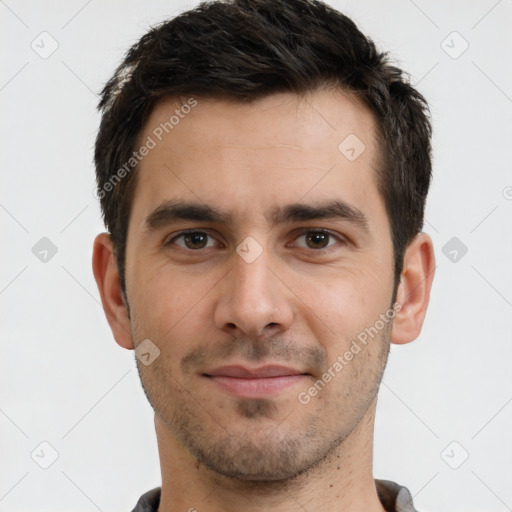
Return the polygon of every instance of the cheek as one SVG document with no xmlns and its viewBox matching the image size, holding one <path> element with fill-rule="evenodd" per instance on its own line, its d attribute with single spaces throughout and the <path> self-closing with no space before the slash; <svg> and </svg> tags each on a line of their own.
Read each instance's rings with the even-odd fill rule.
<svg viewBox="0 0 512 512">
<path fill-rule="evenodd" d="M 329 354 L 329 359 L 335 359 L 337 355 L 344 352 L 352 340 L 368 327 L 372 326 L 382 313 L 388 310 L 392 293 L 392 276 L 390 268 L 385 271 L 375 266 L 369 266 L 364 268 L 351 268 L 338 269 L 327 279 L 317 279 L 308 286 L 300 289 L 298 295 L 306 297 L 303 307 L 303 314 L 314 327 L 316 339 L 322 344 Z"/>
<path fill-rule="evenodd" d="M 191 337 L 201 325 L 205 325 L 207 300 L 208 293 L 214 285 L 206 276 L 199 278 L 171 270 L 166 266 L 149 273 L 140 272 L 137 279 L 133 283 L 130 305 L 134 312 L 133 323 L 137 324 L 139 335 L 164 342 L 168 340 L 183 340 L 183 343 L 189 343 L 187 337 Z M 178 347 L 173 341 L 172 346 Z"/>
</svg>

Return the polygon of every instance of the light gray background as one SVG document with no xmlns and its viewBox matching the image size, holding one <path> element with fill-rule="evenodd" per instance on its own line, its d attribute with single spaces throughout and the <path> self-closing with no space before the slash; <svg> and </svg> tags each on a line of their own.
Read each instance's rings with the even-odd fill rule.
<svg viewBox="0 0 512 512">
<path fill-rule="evenodd" d="M 98 204 L 93 196 L 94 176 L 92 149 L 99 120 L 96 95 L 127 49 L 150 25 L 196 4 L 182 1 L 73 1 L 57 2 L 1 0 L 0 4 L 1 72 L 0 78 L 1 164 L 0 216 L 2 229 L 0 283 L 2 349 L 0 361 L 0 511 L 130 511 L 141 493 L 161 483 L 152 411 L 141 389 L 131 352 L 118 348 L 105 321 L 91 269 L 92 242 L 95 234 L 103 230 Z M 357 22 L 379 45 L 393 53 L 431 104 L 434 124 L 434 179 L 427 210 L 425 229 L 434 239 L 438 264 L 431 302 L 422 336 L 410 345 L 394 347 L 381 391 L 376 427 L 375 475 L 409 486 L 420 511 L 512 511 L 512 428 L 511 340 L 512 324 L 512 251 L 510 219 L 512 212 L 512 125 L 511 0 L 445 1 L 408 0 L 330 1 Z M 31 250 L 40 238 L 48 237 L 59 251 L 44 263 Z M 455 246 L 444 247 L 454 236 L 469 249 L 465 255 Z M 52 462 L 52 449 L 40 443 L 48 442 L 59 456 L 47 470 L 39 466 Z M 56 40 L 56 52 L 46 56 Z"/>
</svg>

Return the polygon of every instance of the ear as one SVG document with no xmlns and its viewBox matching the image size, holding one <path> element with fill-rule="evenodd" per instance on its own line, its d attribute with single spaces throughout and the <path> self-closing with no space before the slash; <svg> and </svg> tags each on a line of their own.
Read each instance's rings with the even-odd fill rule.
<svg viewBox="0 0 512 512">
<path fill-rule="evenodd" d="M 403 268 L 398 288 L 396 301 L 398 305 L 397 312 L 393 321 L 391 336 L 391 342 L 397 344 L 404 344 L 415 340 L 420 334 L 428 306 L 435 268 L 435 259 L 432 240 L 426 233 L 418 233 L 405 251 Z"/>
<path fill-rule="evenodd" d="M 116 341 L 122 347 L 128 349 L 133 349 L 134 347 L 131 335 L 129 314 L 123 298 L 117 265 L 112 242 L 108 233 L 100 233 L 95 239 L 93 249 L 93 257 L 92 264 L 94 276 L 100 293 L 102 304 L 106 317 Z"/>
</svg>

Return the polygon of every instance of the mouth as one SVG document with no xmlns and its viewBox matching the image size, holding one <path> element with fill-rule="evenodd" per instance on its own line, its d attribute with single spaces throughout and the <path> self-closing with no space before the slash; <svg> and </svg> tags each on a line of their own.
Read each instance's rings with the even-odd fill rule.
<svg viewBox="0 0 512 512">
<path fill-rule="evenodd" d="M 303 382 L 310 374 L 304 372 L 293 368 L 276 365 L 268 365 L 256 368 L 249 368 L 237 365 L 219 367 L 204 373 L 203 376 L 207 378 L 222 390 L 234 396 L 250 398 L 261 398 L 279 394 L 292 386 Z"/>
</svg>

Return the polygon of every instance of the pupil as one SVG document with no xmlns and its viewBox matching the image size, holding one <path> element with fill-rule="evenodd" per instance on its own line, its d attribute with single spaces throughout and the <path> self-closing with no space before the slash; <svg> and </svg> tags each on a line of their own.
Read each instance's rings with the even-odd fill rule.
<svg viewBox="0 0 512 512">
<path fill-rule="evenodd" d="M 324 233 L 310 233 L 307 238 L 308 240 L 314 248 L 324 248 L 327 244 L 329 235 Z"/>
<path fill-rule="evenodd" d="M 195 233 L 191 234 L 186 234 L 185 239 L 187 247 L 192 248 L 203 248 L 206 244 L 206 236 L 203 234 L 198 233 Z"/>
</svg>

